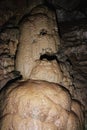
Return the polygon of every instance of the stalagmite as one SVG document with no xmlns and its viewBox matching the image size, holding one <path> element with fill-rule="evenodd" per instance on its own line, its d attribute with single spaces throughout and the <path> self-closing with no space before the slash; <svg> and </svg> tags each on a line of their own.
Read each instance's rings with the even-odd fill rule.
<svg viewBox="0 0 87 130">
<path fill-rule="evenodd" d="M 84 112 L 82 105 L 73 100 L 72 99 L 70 93 L 71 93 L 69 88 L 70 86 L 72 87 L 72 82 L 71 82 L 69 73 L 64 74 L 64 70 L 66 71 L 63 64 L 59 63 L 58 59 L 57 59 L 55 54 L 56 54 L 59 48 L 60 42 L 58 32 L 56 19 L 55 12 L 47 7 L 45 6 L 38 6 L 31 11 L 28 17 L 25 18 L 22 22 L 20 28 L 20 37 L 18 49 L 16 59 L 16 68 L 18 72 L 19 70 L 23 77 L 23 80 L 17 81 L 16 82 L 9 85 L 0 92 L 0 130 L 83 130 L 84 121 L 83 110 Z"/>
<path fill-rule="evenodd" d="M 72 82 L 68 73 L 68 76 L 67 73 L 68 72 L 62 72 L 64 71 L 60 68 L 64 68 L 64 65 L 57 63 L 57 61 L 54 62 L 53 60 L 57 60 L 55 56 L 55 53 L 59 50 L 60 40 L 58 33 L 58 29 L 56 19 L 55 11 L 54 11 L 50 9 L 45 6 L 41 5 L 42 6 L 38 6 L 31 10 L 30 15 L 22 21 L 20 28 L 20 32 L 21 32 L 18 50 L 16 60 L 16 70 L 21 72 L 22 75 L 24 80 L 31 78 L 33 78 L 34 75 L 34 79 L 46 80 L 47 81 L 59 83 L 69 89 L 70 93 L 73 94 L 73 91 Z M 49 57 L 51 60 L 51 57 L 54 57 L 51 62 L 47 61 L 47 62 L 40 60 L 39 62 L 40 57 L 44 57 L 45 54 L 46 56 L 45 58 Z M 46 74 L 50 76 L 46 76 L 45 75 L 46 75 L 44 71 L 46 71 L 47 73 L 47 67 L 45 66 L 47 66 L 51 67 L 49 73 Z M 40 66 L 38 65 L 42 64 L 43 64 L 43 68 L 39 70 L 39 67 L 42 67 L 42 65 Z M 55 74 L 51 74 L 51 72 L 53 69 Z M 35 75 L 38 75 L 39 72 L 39 77 L 37 77 L 35 78 Z M 32 77 L 32 75 L 31 73 L 34 73 Z M 48 65 L 45 65 L 45 63 L 48 64 Z M 39 60 L 38 61 L 38 62 L 35 61 Z M 44 75 L 42 73 L 44 72 Z M 65 74 L 63 73 L 66 73 L 66 76 Z M 47 77 L 49 78 L 47 79 L 46 77 Z M 35 71 L 37 72 L 32 72 Z M 53 68 L 52 66 L 53 64 Z M 41 72 L 41 76 L 40 74 Z M 40 64 L 39 63 L 40 61 Z M 57 70 L 54 70 L 55 69 Z"/>
<path fill-rule="evenodd" d="M 58 47 L 60 43 L 60 41 L 59 39 L 56 19 L 55 12 L 49 10 L 47 7 L 42 6 L 40 7 L 42 8 L 38 7 L 32 10 L 30 16 L 22 22 L 20 29 L 21 33 L 20 38 L 19 50 L 18 51 L 16 63 L 16 69 L 22 73 L 24 79 L 28 79 L 34 64 L 35 60 L 37 60 L 41 57 L 40 56 L 47 53 L 48 54 L 52 54 L 57 53 Z"/>
</svg>

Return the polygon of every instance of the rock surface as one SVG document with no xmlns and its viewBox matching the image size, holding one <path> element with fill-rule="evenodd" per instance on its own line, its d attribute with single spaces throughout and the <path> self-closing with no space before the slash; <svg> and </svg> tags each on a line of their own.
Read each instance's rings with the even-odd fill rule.
<svg viewBox="0 0 87 130">
<path fill-rule="evenodd" d="M 83 113 L 83 111 L 80 107 L 80 109 L 77 108 L 81 105 L 77 104 L 74 109 L 71 110 L 71 104 L 73 103 L 71 99 L 70 95 L 66 89 L 64 88 L 63 88 L 57 84 L 44 81 L 34 80 L 29 80 L 25 81 L 17 82 L 9 86 L 0 93 L 0 130 L 7 130 L 11 129 L 18 130 L 26 130 L 24 129 L 33 130 L 37 129 L 40 130 L 47 130 L 45 129 L 56 130 L 58 129 L 63 130 L 83 130 L 83 126 L 84 125 L 80 124 L 80 121 L 84 122 L 83 121 L 79 113 Z M 77 112 L 76 108 L 77 109 L 79 110 Z M 73 112 L 71 111 L 74 110 Z M 74 104 L 73 107 L 74 108 Z"/>
<path fill-rule="evenodd" d="M 60 44 L 60 39 L 59 39 L 57 26 L 55 14 L 54 12 L 50 10 L 46 7 L 42 6 L 40 11 L 40 7 L 38 5 L 38 7 L 32 10 L 31 15 L 24 20 L 21 25 L 20 30 L 21 33 L 19 42 L 20 42 L 17 55 L 16 64 L 16 69 L 22 73 L 24 79 L 28 79 L 30 74 L 33 67 L 34 61 L 40 59 L 40 56 L 47 53 L 49 54 L 53 54 L 57 52 L 59 44 Z M 38 11 L 35 11 L 36 10 Z"/>
<path fill-rule="evenodd" d="M 87 123 L 87 99 L 86 101 L 87 97 L 87 50 L 86 52 L 87 48 L 87 21 L 85 20 L 81 20 L 79 21 L 78 21 L 72 24 L 69 23 L 65 24 L 64 23 L 60 25 L 61 38 L 62 40 L 61 39 L 61 44 L 60 51 L 58 55 L 60 60 L 61 62 L 61 60 L 66 63 L 67 62 L 72 66 L 70 70 L 71 75 L 73 75 L 73 83 L 75 87 L 75 89 L 74 98 L 78 100 L 83 104 L 84 104 L 85 108 L 85 116 L 86 120 L 85 118 L 86 125 Z M 87 130 L 87 125 L 86 126 L 85 130 L 86 128 Z"/>
<path fill-rule="evenodd" d="M 53 58 L 55 53 L 58 51 L 58 55 L 56 54 L 57 58 L 55 59 L 60 61 L 58 63 L 59 68 L 56 70 L 58 70 L 58 74 L 60 74 L 58 81 L 65 77 L 62 83 L 61 84 L 68 89 L 70 93 L 71 93 L 73 98 L 77 99 L 86 107 L 85 111 L 87 111 L 87 80 L 87 75 L 86 71 L 87 69 L 86 64 L 87 59 L 86 50 L 87 34 L 86 30 L 87 26 L 86 24 L 87 22 L 82 22 L 82 24 L 79 20 L 79 24 L 70 26 L 64 26 L 64 22 L 60 28 L 61 39 L 61 43 L 60 45 L 60 40 L 58 34 L 58 30 L 56 26 L 54 26 L 54 24 L 56 25 L 55 20 L 55 16 L 53 12 L 48 10 L 46 7 L 42 6 L 38 6 L 31 11 L 29 15 L 28 13 L 29 9 L 24 10 L 11 19 L 10 20 L 12 21 L 7 22 L 7 28 L 6 25 L 2 31 L 1 29 L 0 36 L 0 88 L 3 92 L 3 87 L 7 88 L 6 87 L 7 82 L 18 77 L 20 77 L 19 72 L 15 71 L 14 67 L 15 65 L 15 58 L 17 50 L 19 36 L 19 32 L 18 28 L 15 28 L 18 23 L 23 15 L 27 12 L 28 16 L 24 19 L 25 16 L 23 17 L 24 21 L 21 23 L 20 30 L 21 38 L 20 36 L 20 41 L 24 40 L 23 43 L 23 54 L 21 50 L 19 61 L 19 65 L 25 64 L 25 57 L 28 57 L 27 58 L 26 65 L 23 69 L 23 71 L 30 67 L 29 65 L 31 61 L 31 65 L 34 64 L 31 68 L 33 67 L 32 73 L 28 73 L 26 70 L 26 74 L 29 76 L 33 73 L 30 78 L 36 78 L 40 79 L 44 78 L 44 71 L 48 70 L 49 67 L 51 70 L 51 74 L 54 74 L 53 67 L 57 68 L 55 64 L 52 60 L 47 62 L 43 61 L 43 57 L 45 53 L 46 54 L 48 58 L 50 54 Z M 73 128 L 72 124 L 79 124 L 78 119 L 71 111 L 69 118 L 68 119 L 67 130 L 79 129 L 77 127 Z M 79 118 L 81 117 L 80 121 L 79 119 L 81 125 L 83 126 L 83 116 L 79 114 L 82 110 L 83 111 L 80 105 L 78 107 L 78 103 L 73 103 L 71 106 L 73 111 L 77 111 L 77 107 L 80 112 L 76 112 Z M 50 72 L 46 74 L 48 75 L 45 76 L 45 80 L 50 80 Z M 3 21 L 2 21 L 0 25 L 2 26 L 13 14 Z M 25 42 L 31 44 L 28 46 L 26 46 L 25 52 L 24 51 L 25 46 Z M 40 66 L 43 65 L 43 70 L 41 70 L 38 66 Z M 55 41 L 55 45 L 51 43 L 57 38 L 57 41 Z M 73 104 L 77 104 L 76 105 L 77 106 L 75 109 Z M 42 77 L 38 77 L 39 73 L 41 74 Z M 46 19 L 46 24 L 41 24 L 45 21 Z M 27 52 L 27 56 L 23 56 L 24 54 L 25 53 L 26 55 L 26 51 Z M 39 72 L 38 74 L 36 71 L 40 69 L 40 72 Z M 57 128 L 53 128 L 53 124 L 51 129 L 55 129 Z M 51 82 L 55 81 L 56 77 Z M 31 52 L 27 51 L 29 48 Z M 28 58 L 33 57 L 35 58 L 29 59 Z M 45 65 L 45 63 L 48 67 L 47 69 Z M 26 39 L 22 38 L 23 35 Z M 19 122 L 20 122 L 20 118 L 18 117 Z M 51 26 L 48 25 L 53 25 L 51 29 Z M 36 60 L 37 60 L 39 61 L 37 63 Z M 45 130 L 47 126 L 46 127 L 44 126 Z M 69 24 L 71 23 L 67 23 L 67 25 Z M 72 86 L 74 87 L 72 90 Z M 86 113 L 86 117 L 87 119 L 87 115 Z M 8 117 L 6 117 L 6 121 Z M 50 45 L 52 45 L 52 49 L 51 46 Z M 40 17 L 40 22 L 39 20 Z M 36 22 L 35 24 L 33 23 Z M 30 24 L 29 26 L 27 25 Z M 27 34 L 29 33 L 30 35 Z M 45 44 L 40 44 L 43 43 Z M 39 46 L 42 45 L 44 46 Z M 35 62 L 33 63 L 34 60 Z M 70 84 L 70 89 L 69 87 Z"/>
<path fill-rule="evenodd" d="M 20 76 L 19 71 L 18 73 L 15 69 L 15 59 L 16 53 L 18 42 L 18 37 L 19 33 L 18 29 L 11 28 L 10 30 L 9 28 L 4 30 L 0 33 L 0 89 L 4 87 L 7 82 Z"/>
<path fill-rule="evenodd" d="M 62 27 L 60 24 L 61 30 L 60 29 L 61 35 L 61 45 L 60 50 L 58 56 L 60 57 L 58 57 L 61 62 L 61 60 L 66 63 L 67 62 L 72 66 L 70 70 L 71 75 L 73 75 L 73 83 L 75 87 L 75 93 L 74 97 L 80 101 L 81 101 L 82 105 L 83 103 L 87 111 L 87 99 L 86 101 L 87 95 L 87 51 L 86 53 L 87 47 L 87 43 L 86 45 L 87 39 L 87 22 L 84 20 L 83 20 L 79 22 L 75 22 L 75 23 L 71 25 L 70 24 L 66 24 L 64 25 L 63 23 Z"/>
<path fill-rule="evenodd" d="M 69 90 L 69 91 L 72 95 L 74 94 L 74 90 L 71 77 L 70 77 L 69 73 L 64 71 L 63 68 L 66 66 L 63 64 L 59 63 L 55 60 L 52 60 L 50 61 L 46 59 L 42 59 L 44 60 L 37 60 L 34 67 L 33 68 L 30 74 L 30 78 L 29 76 L 30 79 L 39 80 L 49 81 L 50 82 L 57 83 L 63 86 Z"/>
</svg>

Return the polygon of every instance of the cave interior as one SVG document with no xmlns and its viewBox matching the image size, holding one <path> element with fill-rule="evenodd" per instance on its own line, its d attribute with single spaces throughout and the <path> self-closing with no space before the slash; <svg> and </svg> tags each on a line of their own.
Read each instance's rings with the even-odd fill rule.
<svg viewBox="0 0 87 130">
<path fill-rule="evenodd" d="M 38 1 L 32 0 L 0 0 L 0 91 L 1 91 L 7 87 L 5 86 L 7 86 L 13 82 L 22 78 L 22 76 L 20 72 L 15 69 L 15 62 L 18 44 L 19 42 L 19 37 L 21 33 L 19 30 L 21 22 L 24 18 L 26 20 L 27 16 L 31 15 L 30 14 L 31 9 L 39 5 L 44 5 L 55 10 L 59 36 L 60 38 L 60 42 L 59 49 L 56 53 L 51 55 L 47 53 L 48 54 L 42 54 L 39 58 L 40 60 L 47 59 L 48 61 L 52 61 L 55 59 L 58 63 L 65 64 L 66 67 L 69 72 L 69 73 L 72 78 L 73 85 L 76 92 L 75 93 L 74 98 L 81 102 L 84 105 L 85 109 L 85 130 L 87 130 L 87 42 L 87 1 L 85 0 L 70 0 L 72 1 L 66 0 L 36 0 Z M 47 30 L 42 29 L 39 35 L 44 37 L 48 34 Z M 33 45 L 36 41 L 33 40 Z"/>
</svg>

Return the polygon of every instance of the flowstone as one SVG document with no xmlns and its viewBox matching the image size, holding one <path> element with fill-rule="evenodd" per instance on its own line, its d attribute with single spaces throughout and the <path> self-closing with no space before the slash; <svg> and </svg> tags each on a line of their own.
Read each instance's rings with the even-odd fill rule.
<svg viewBox="0 0 87 130">
<path fill-rule="evenodd" d="M 16 59 L 16 68 L 18 72 L 19 70 L 23 77 L 23 81 L 21 80 L 16 82 L 9 85 L 0 92 L 0 130 L 83 130 L 84 128 L 84 118 L 83 111 L 84 113 L 84 108 L 79 102 L 72 100 L 71 96 L 70 94 L 73 89 L 72 86 L 71 78 L 68 72 L 66 70 L 66 76 L 61 68 L 65 69 L 64 65 L 58 62 L 58 61 L 55 54 L 58 51 L 60 43 L 56 19 L 55 12 L 47 7 L 43 6 L 38 6 L 32 10 L 30 14 L 27 18 L 22 21 L 20 28 L 20 39 Z M 71 87 L 71 92 L 70 90 L 69 86 L 70 87 Z"/>
</svg>

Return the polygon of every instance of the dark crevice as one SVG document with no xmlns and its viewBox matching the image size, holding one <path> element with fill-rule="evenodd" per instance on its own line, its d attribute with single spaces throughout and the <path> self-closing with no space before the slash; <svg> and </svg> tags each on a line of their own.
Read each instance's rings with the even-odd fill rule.
<svg viewBox="0 0 87 130">
<path fill-rule="evenodd" d="M 40 60 L 47 59 L 49 61 L 56 60 L 58 62 L 57 56 L 56 55 L 44 54 L 40 56 Z"/>
<path fill-rule="evenodd" d="M 40 35 L 44 35 L 43 36 L 47 34 L 47 30 L 43 29 L 40 31 Z"/>
<path fill-rule="evenodd" d="M 70 59 L 66 59 L 66 63 L 67 61 L 72 67 L 72 63 Z"/>
</svg>

